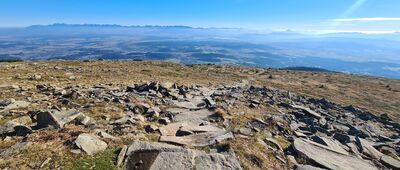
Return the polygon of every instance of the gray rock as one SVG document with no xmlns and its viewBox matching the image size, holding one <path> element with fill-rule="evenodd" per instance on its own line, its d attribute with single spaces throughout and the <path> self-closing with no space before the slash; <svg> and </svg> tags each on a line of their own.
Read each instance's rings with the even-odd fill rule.
<svg viewBox="0 0 400 170">
<path fill-rule="evenodd" d="M 118 138 L 112 135 L 111 135 L 108 133 L 102 130 L 98 129 L 97 129 L 93 131 L 95 132 L 95 134 L 100 137 L 102 138 L 114 140 L 117 140 Z"/>
<path fill-rule="evenodd" d="M 175 136 L 178 130 L 183 126 L 198 126 L 199 124 L 200 123 L 184 122 L 179 122 L 175 123 L 169 124 L 165 126 L 159 127 L 159 132 L 160 130 L 161 135 L 166 136 Z"/>
<path fill-rule="evenodd" d="M 132 154 L 134 152 L 140 150 L 159 150 L 161 151 L 167 149 L 167 150 L 171 149 L 175 149 L 180 148 L 180 147 L 168 144 L 162 143 L 154 143 L 150 142 L 140 141 L 136 140 L 138 141 L 135 141 L 129 146 L 126 154 L 127 156 Z"/>
<path fill-rule="evenodd" d="M 128 147 L 129 146 L 124 145 L 121 149 L 120 153 L 118 154 L 117 161 L 117 165 L 119 168 L 122 164 L 125 158 Z"/>
<path fill-rule="evenodd" d="M 213 132 L 220 132 L 225 130 L 212 125 L 208 125 L 200 126 L 199 125 L 195 126 L 196 125 L 192 124 L 187 123 L 189 124 L 184 124 L 180 129 L 180 130 L 191 131 L 195 133 Z"/>
<path fill-rule="evenodd" d="M 289 169 L 293 169 L 294 167 L 298 165 L 298 163 L 294 156 L 290 155 L 287 155 L 287 164 Z"/>
<path fill-rule="evenodd" d="M 203 99 L 204 98 L 197 97 L 199 98 L 195 98 L 187 99 L 184 101 L 178 101 L 174 100 L 173 103 L 178 107 L 186 109 L 201 109 L 205 107 L 206 105 L 206 104 Z"/>
<path fill-rule="evenodd" d="M 31 128 L 31 127 L 24 125 L 18 125 L 14 127 L 14 131 L 15 135 L 20 136 L 25 136 L 32 133 L 33 132 Z"/>
<path fill-rule="evenodd" d="M 297 165 L 296 168 L 296 170 L 325 170 L 323 168 L 319 168 L 314 166 L 308 165 Z"/>
<path fill-rule="evenodd" d="M 145 127 L 145 131 L 149 133 L 159 130 L 159 127 L 155 125 L 146 125 Z"/>
<path fill-rule="evenodd" d="M 317 136 L 314 136 L 310 138 L 315 142 L 326 146 L 334 150 L 343 154 L 348 155 L 348 153 L 345 149 L 344 151 L 342 144 L 339 142 L 330 138 Z"/>
<path fill-rule="evenodd" d="M 13 99 L 7 99 L 9 100 L 5 100 L 1 101 L 0 109 L 0 113 L 3 112 L 10 110 L 24 108 L 28 107 L 30 104 L 29 102 L 23 101 L 16 101 Z M 4 106 L 1 106 L 2 105 Z"/>
<path fill-rule="evenodd" d="M 344 144 L 347 143 L 351 142 L 350 141 L 350 136 L 342 133 L 336 132 L 338 133 L 335 133 L 333 137 L 340 142 Z"/>
<path fill-rule="evenodd" d="M 280 145 L 276 139 L 272 138 L 266 138 L 265 137 L 264 142 L 270 145 L 271 147 L 271 145 L 275 148 L 281 151 L 283 151 L 283 149 Z"/>
<path fill-rule="evenodd" d="M 199 146 L 199 147 L 212 145 L 220 142 L 224 140 L 231 139 L 233 138 L 233 134 L 230 132 L 223 131 L 221 132 L 209 132 L 180 137 L 172 136 L 161 136 L 159 140 L 161 142 L 173 143 L 174 144 L 192 146 Z"/>
<path fill-rule="evenodd" d="M 125 161 L 124 170 L 137 169 L 148 169 L 152 170 L 161 169 L 166 169 L 170 170 L 177 169 L 187 170 L 196 169 L 200 170 L 205 169 L 215 169 L 219 170 L 230 169 L 242 169 L 239 163 L 233 153 L 229 154 L 224 154 L 216 153 L 208 154 L 202 151 L 198 151 L 179 147 L 167 144 L 159 143 L 155 143 L 140 141 L 134 141 L 126 153 L 127 157 Z"/>
<path fill-rule="evenodd" d="M 178 122 L 183 121 L 191 121 L 206 120 L 215 114 L 215 112 L 204 109 L 195 111 L 190 111 L 184 112 L 179 114 L 174 117 L 174 121 Z"/>
<path fill-rule="evenodd" d="M 297 137 L 304 138 L 308 138 L 306 137 L 308 136 L 303 133 L 299 131 L 294 131 L 295 136 Z"/>
<path fill-rule="evenodd" d="M 21 88 L 17 85 L 12 85 L 2 84 L 4 85 L 0 85 L 0 89 L 3 90 L 11 90 L 17 89 Z"/>
<path fill-rule="evenodd" d="M 39 75 L 34 75 L 29 78 L 32 80 L 40 80 L 43 78 Z"/>
<path fill-rule="evenodd" d="M 380 149 L 380 153 L 381 151 L 382 153 L 392 157 L 398 160 L 400 160 L 400 159 L 397 155 L 396 150 L 390 147 L 386 146 L 382 146 Z"/>
<path fill-rule="evenodd" d="M 235 156 L 231 155 L 225 155 L 217 153 L 212 153 L 214 154 L 201 154 L 195 157 L 195 164 L 194 169 L 199 170 L 240 170 L 242 169 L 239 162 L 238 161 Z"/>
<path fill-rule="evenodd" d="M 352 156 L 343 154 L 323 145 L 304 139 L 299 138 L 294 141 L 293 148 L 300 154 L 301 154 L 315 162 L 323 167 L 330 169 L 335 169 L 342 170 L 353 169 L 374 170 L 378 170 L 371 162 Z"/>
<path fill-rule="evenodd" d="M 148 108 L 146 115 L 146 116 L 154 118 L 158 118 L 160 115 L 161 110 L 157 107 L 153 107 L 149 109 Z"/>
<path fill-rule="evenodd" d="M 341 132 L 341 133 L 345 133 L 349 131 L 350 129 L 350 128 L 344 125 L 336 123 L 335 123 L 332 125 L 335 130 Z"/>
<path fill-rule="evenodd" d="M 13 98 L 9 99 L 0 100 L 0 107 L 4 107 L 9 105 L 15 102 L 15 99 L 11 99 Z"/>
<path fill-rule="evenodd" d="M 147 169 L 151 170 L 162 169 L 180 169 L 184 170 L 188 169 L 192 169 L 193 165 L 194 153 L 193 151 L 170 145 L 157 143 L 152 143 L 139 141 L 135 141 L 129 148 L 126 154 L 127 156 L 124 167 L 125 170 L 138 169 Z"/>
<path fill-rule="evenodd" d="M 383 155 L 380 160 L 384 165 L 390 168 L 392 168 L 396 170 L 399 170 L 400 168 L 400 161 L 393 158 L 389 156 L 385 155 Z"/>
<path fill-rule="evenodd" d="M 14 145 L 8 148 L 7 149 L 0 152 L 0 156 L 3 157 L 7 157 L 20 152 L 23 150 L 27 149 L 31 144 L 30 142 L 23 142 L 15 144 Z"/>
<path fill-rule="evenodd" d="M 108 144 L 98 138 L 97 136 L 90 134 L 80 134 L 76 140 L 75 141 L 75 145 L 79 148 L 85 152 L 89 155 L 92 155 L 102 151 L 106 149 Z"/>
<path fill-rule="evenodd" d="M 252 129 L 248 128 L 244 128 L 245 127 L 241 128 L 237 128 L 232 131 L 236 134 L 239 134 L 247 136 L 252 136 L 253 134 Z"/>
<path fill-rule="evenodd" d="M 208 107 L 213 107 L 217 104 L 216 103 L 211 97 L 206 97 L 204 100 L 206 103 Z"/>
<path fill-rule="evenodd" d="M 368 141 L 364 139 L 362 139 L 358 137 L 356 137 L 356 143 L 359 148 L 360 152 L 366 155 L 370 156 L 370 157 L 375 159 L 378 160 L 383 156 L 383 154 L 374 148 L 372 144 Z"/>
<path fill-rule="evenodd" d="M 84 116 L 84 114 L 80 112 L 75 110 L 63 111 L 49 110 L 45 110 L 47 111 L 40 111 L 37 115 L 37 126 L 40 128 L 49 127 L 47 126 L 52 126 L 56 128 L 63 128 L 65 124 L 67 124 L 71 122 L 81 116 Z"/>
<path fill-rule="evenodd" d="M 304 112 L 309 114 L 311 116 L 315 117 L 319 119 L 323 117 L 318 113 L 314 111 L 307 107 L 296 105 L 292 105 L 293 108 L 300 109 L 304 111 Z"/>
<path fill-rule="evenodd" d="M 161 118 L 157 121 L 161 124 L 167 125 L 171 123 L 170 119 L 165 117 L 163 118 Z"/>
</svg>

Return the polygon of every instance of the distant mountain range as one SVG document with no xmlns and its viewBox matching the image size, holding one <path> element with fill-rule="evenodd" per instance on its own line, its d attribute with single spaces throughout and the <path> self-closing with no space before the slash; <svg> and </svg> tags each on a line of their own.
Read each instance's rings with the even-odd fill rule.
<svg viewBox="0 0 400 170">
<path fill-rule="evenodd" d="M 194 27 L 179 25 L 166 26 L 154 25 L 142 25 L 144 26 L 138 25 L 126 26 L 122 25 L 112 24 L 72 24 L 58 23 L 54 23 L 56 24 L 44 25 L 34 25 L 27 27 L 28 29 L 31 28 L 43 28 L 45 27 L 50 28 L 54 28 L 73 27 L 81 28 L 83 27 L 102 28 L 161 28 L 168 29 L 166 28 L 183 29 L 195 29 Z M 195 28 L 198 29 L 202 29 L 200 28 Z"/>
</svg>

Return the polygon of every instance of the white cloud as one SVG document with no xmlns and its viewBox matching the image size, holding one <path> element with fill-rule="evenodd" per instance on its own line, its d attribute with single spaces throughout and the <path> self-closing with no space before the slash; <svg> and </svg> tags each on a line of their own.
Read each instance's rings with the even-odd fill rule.
<svg viewBox="0 0 400 170">
<path fill-rule="evenodd" d="M 388 31 L 390 30 L 385 31 L 381 30 L 321 30 L 317 32 L 319 33 L 317 34 L 321 34 L 336 33 L 355 33 L 372 34 L 391 34 L 399 32 L 396 30 L 392 30 Z"/>
<path fill-rule="evenodd" d="M 358 21 L 362 22 L 375 21 L 400 21 L 400 18 L 395 18 L 379 17 L 375 17 L 373 18 L 343 18 L 335 19 L 332 21 L 339 22 L 354 22 Z"/>
</svg>

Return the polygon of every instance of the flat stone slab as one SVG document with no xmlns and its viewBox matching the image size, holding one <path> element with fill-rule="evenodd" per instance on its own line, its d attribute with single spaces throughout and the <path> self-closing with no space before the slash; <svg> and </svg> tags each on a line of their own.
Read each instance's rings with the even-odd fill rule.
<svg viewBox="0 0 400 170">
<path fill-rule="evenodd" d="M 17 143 L 10 147 L 2 151 L 0 151 L 0 156 L 3 157 L 7 157 L 20 152 L 26 149 L 30 146 L 31 146 L 32 143 L 30 142 L 20 142 L 22 143 Z"/>
<path fill-rule="evenodd" d="M 205 101 L 203 100 L 204 98 L 197 97 L 195 98 L 185 99 L 185 101 L 180 101 L 174 100 L 173 102 L 176 106 L 180 108 L 191 109 L 201 109 L 205 107 L 206 105 Z"/>
<path fill-rule="evenodd" d="M 39 128 L 48 127 L 48 126 L 52 126 L 56 128 L 63 128 L 65 124 L 66 124 L 72 121 L 80 116 L 84 116 L 84 114 L 80 112 L 75 110 L 64 111 L 46 110 L 48 111 L 43 111 L 38 113 L 37 116 L 37 124 Z"/>
<path fill-rule="evenodd" d="M 305 156 L 321 166 L 329 169 L 342 170 L 354 169 L 371 170 L 378 170 L 371 162 L 358 158 L 354 156 L 346 155 L 336 151 L 326 146 L 304 139 L 299 138 L 295 140 L 293 145 L 295 150 L 299 153 L 305 155 Z"/>
<path fill-rule="evenodd" d="M 297 165 L 296 170 L 324 170 L 326 169 L 316 167 L 309 165 Z"/>
<path fill-rule="evenodd" d="M 383 155 L 380 160 L 381 160 L 382 163 L 390 168 L 396 169 L 400 169 L 400 161 L 393 158 L 389 156 L 385 155 Z"/>
<path fill-rule="evenodd" d="M 13 102 L 9 103 L 5 106 L 0 106 L 0 113 L 6 111 L 16 109 L 29 107 L 30 105 L 30 103 L 25 101 L 11 101 Z"/>
<path fill-rule="evenodd" d="M 215 112 L 207 110 L 208 109 L 204 109 L 200 110 L 194 111 L 189 111 L 181 113 L 175 116 L 173 120 L 177 122 L 184 121 L 191 121 L 206 120 L 215 114 Z"/>
<path fill-rule="evenodd" d="M 165 126 L 159 127 L 159 130 L 162 136 L 175 136 L 177 132 L 181 127 L 186 126 L 197 126 L 201 123 L 199 122 L 175 122 L 177 123 L 172 123 Z"/>
<path fill-rule="evenodd" d="M 213 145 L 224 140 L 230 139 L 234 138 L 232 132 L 223 131 L 221 132 L 209 132 L 180 137 L 172 136 L 161 136 L 159 140 L 161 142 L 173 143 L 174 144 L 188 146 L 196 146 L 201 147 L 206 146 Z"/>
<path fill-rule="evenodd" d="M 231 170 L 240 170 L 242 169 L 239 162 L 234 155 L 225 155 L 217 153 L 212 153 L 214 154 L 202 154 L 195 157 L 195 165 L 194 169 L 199 170 L 214 170 L 219 169 L 226 170 L 230 169 Z"/>
<path fill-rule="evenodd" d="M 98 138 L 97 136 L 90 134 L 80 134 L 76 140 L 75 141 L 76 146 L 85 152 L 89 155 L 92 155 L 102 151 L 106 149 L 108 144 Z"/>
<path fill-rule="evenodd" d="M 370 156 L 372 158 L 379 160 L 384 154 L 380 152 L 372 146 L 372 144 L 368 141 L 364 139 L 362 139 L 358 137 L 356 137 L 356 144 L 360 149 L 361 152 L 366 155 Z"/>
<path fill-rule="evenodd" d="M 167 111 L 166 112 L 174 114 L 174 115 L 177 114 L 185 112 L 189 112 L 190 110 L 191 109 L 177 108 L 169 108 L 165 110 Z"/>
<path fill-rule="evenodd" d="M 326 137 L 319 136 L 315 138 L 314 139 L 313 137 L 314 141 L 323 145 L 325 145 L 334 150 L 337 152 L 339 152 L 345 155 L 349 155 L 349 153 L 345 150 L 343 148 L 341 143 L 336 140 Z M 316 140 L 321 140 L 319 141 L 315 141 Z"/>
<path fill-rule="evenodd" d="M 183 126 L 179 129 L 185 131 L 191 131 L 195 133 L 213 132 L 220 132 L 225 130 L 212 125 L 208 125 L 200 126 L 199 125 L 195 126 L 189 126 L 185 125 L 187 126 Z"/>
<path fill-rule="evenodd" d="M 297 109 L 300 109 L 304 111 L 310 115 L 319 119 L 323 117 L 318 113 L 314 111 L 307 107 L 297 105 L 293 105 L 291 106 Z"/>
</svg>

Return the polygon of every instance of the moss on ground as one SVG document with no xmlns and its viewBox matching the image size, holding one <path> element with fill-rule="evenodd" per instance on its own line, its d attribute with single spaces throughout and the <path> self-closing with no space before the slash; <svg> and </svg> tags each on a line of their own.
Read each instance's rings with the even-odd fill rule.
<svg viewBox="0 0 400 170">
<path fill-rule="evenodd" d="M 93 156 L 88 156 L 76 159 L 68 160 L 66 160 L 64 167 L 65 169 L 76 170 L 85 170 L 89 169 L 104 170 L 115 170 L 119 169 L 115 164 L 118 154 L 119 148 L 114 148 L 116 149 L 108 149 L 104 151 Z"/>
</svg>

